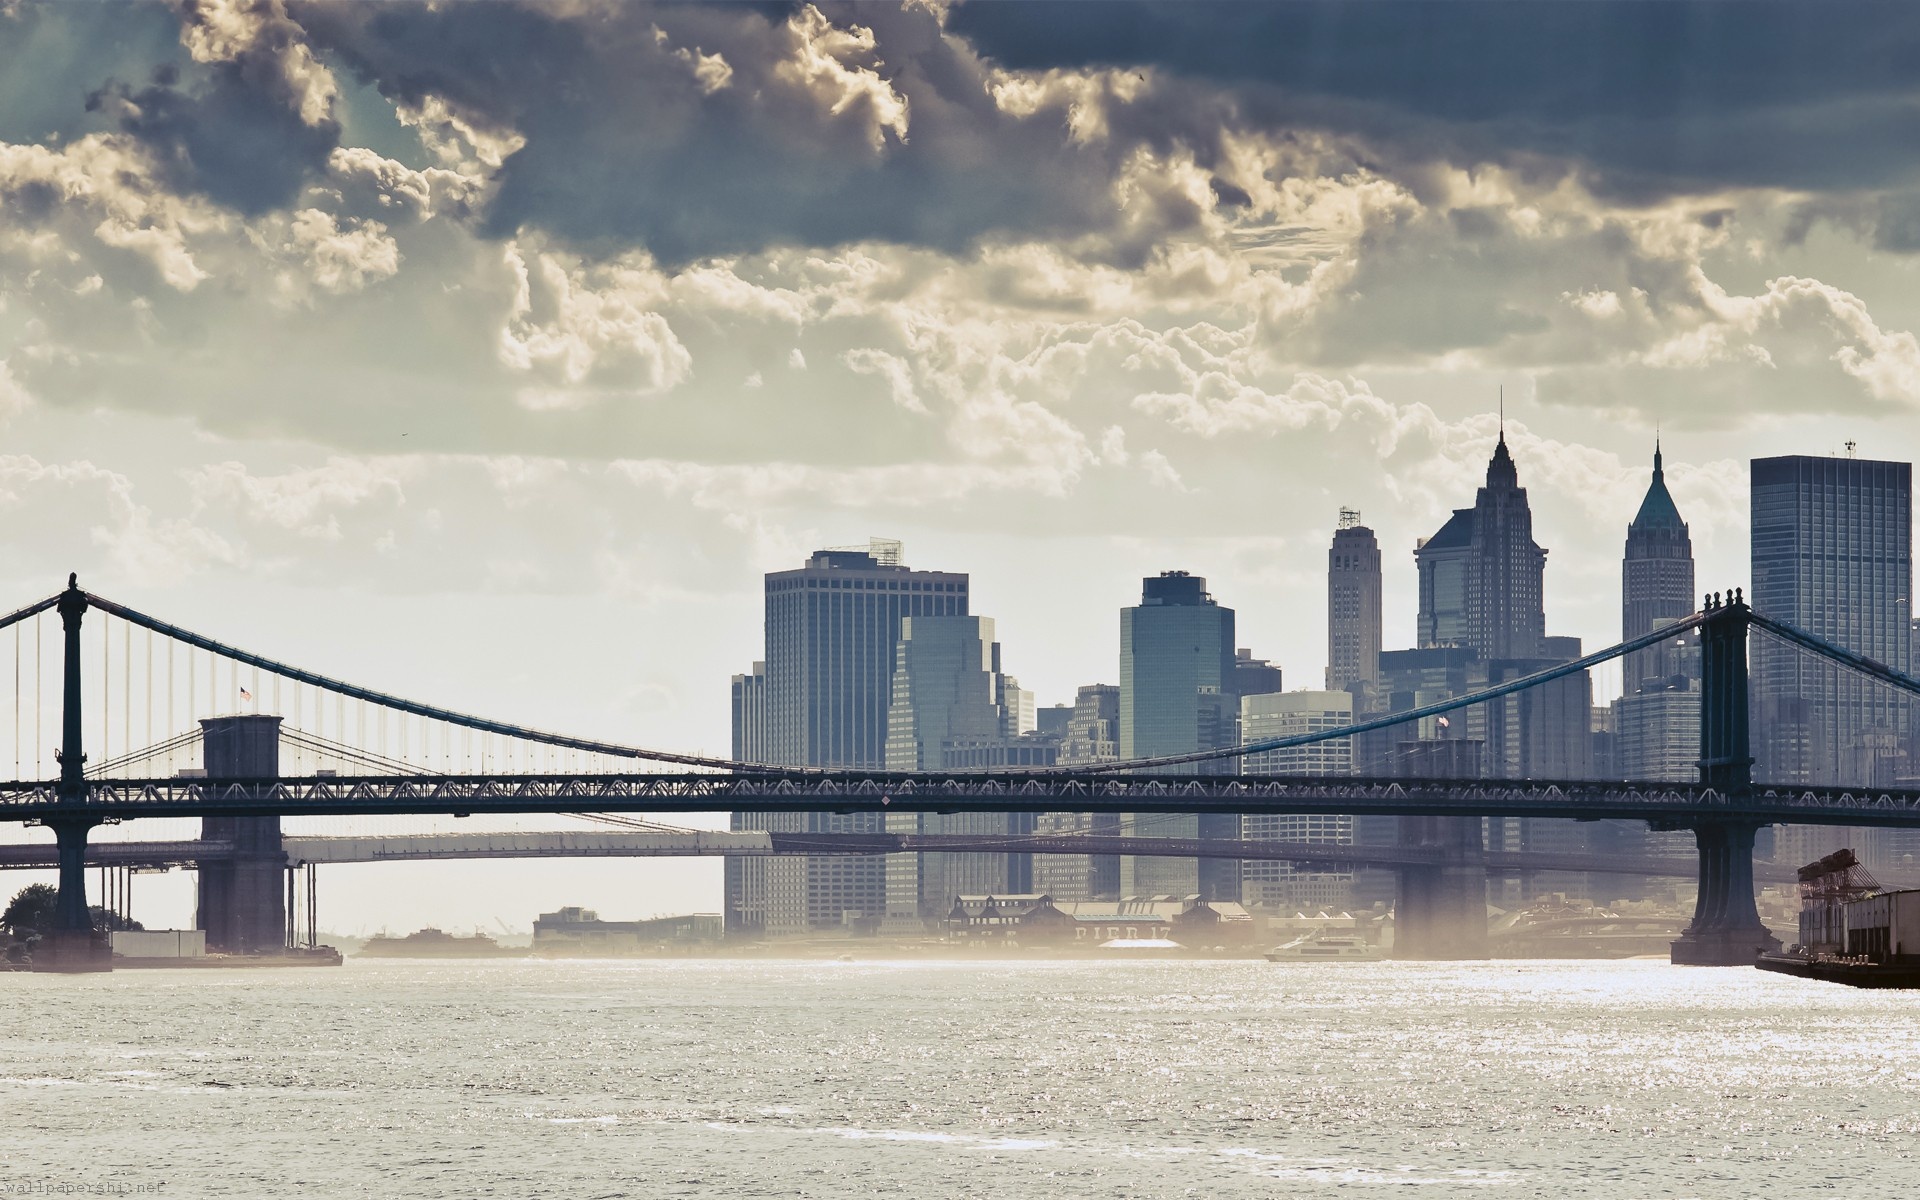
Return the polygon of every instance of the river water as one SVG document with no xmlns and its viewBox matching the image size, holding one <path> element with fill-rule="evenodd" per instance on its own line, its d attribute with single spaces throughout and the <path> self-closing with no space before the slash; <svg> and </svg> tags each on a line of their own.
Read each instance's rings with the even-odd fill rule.
<svg viewBox="0 0 1920 1200">
<path fill-rule="evenodd" d="M 1920 1184 L 1920 995 L 1864 992 L 1741 969 L 1683 969 L 1657 963 L 1289 964 L 1222 962 L 905 963 L 712 961 L 435 963 L 352 960 L 339 969 L 0 976 L 7 1030 L 0 1044 L 0 1197 L 87 1186 L 100 1195 L 442 1197 L 1222 1197 L 1332 1194 L 1677 1197 L 1906 1194 Z"/>
</svg>

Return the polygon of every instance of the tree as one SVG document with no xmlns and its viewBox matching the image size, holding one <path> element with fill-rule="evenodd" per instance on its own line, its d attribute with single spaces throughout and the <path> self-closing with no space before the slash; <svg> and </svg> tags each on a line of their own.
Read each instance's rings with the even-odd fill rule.
<svg viewBox="0 0 1920 1200">
<path fill-rule="evenodd" d="M 58 893 L 55 887 L 45 884 L 34 884 L 23 888 L 0 914 L 0 926 L 22 941 L 44 934 L 54 928 Z M 97 930 L 138 930 L 144 928 L 140 922 L 123 918 L 96 904 L 88 909 L 92 927 Z"/>
<path fill-rule="evenodd" d="M 48 884 L 32 884 L 20 890 L 0 915 L 0 925 L 15 937 L 24 940 L 54 928 L 57 897 L 57 889 Z"/>
</svg>

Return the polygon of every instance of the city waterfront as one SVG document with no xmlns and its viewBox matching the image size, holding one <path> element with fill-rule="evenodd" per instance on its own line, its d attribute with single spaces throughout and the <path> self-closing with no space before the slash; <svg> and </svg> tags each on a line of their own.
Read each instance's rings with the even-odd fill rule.
<svg viewBox="0 0 1920 1200">
<path fill-rule="evenodd" d="M 153 1187 L 166 1196 L 937 1196 L 1056 1197 L 1267 1196 L 1332 1191 L 1631 1197 L 1744 1197 L 1836 1188 L 1855 1196 L 1894 1195 L 1912 1175 L 1920 1116 L 1920 1016 L 1907 998 L 1735 969 L 1681 969 L 1658 962 L 1402 964 L 609 961 L 354 962 L 337 971 L 8 976 L 11 1035 L 0 1047 L 0 1100 L 12 1126 L 0 1157 L 0 1188 Z"/>
</svg>

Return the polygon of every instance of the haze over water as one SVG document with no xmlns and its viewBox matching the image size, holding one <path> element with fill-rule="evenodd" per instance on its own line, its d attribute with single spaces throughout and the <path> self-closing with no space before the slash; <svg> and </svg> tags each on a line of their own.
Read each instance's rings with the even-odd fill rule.
<svg viewBox="0 0 1920 1200">
<path fill-rule="evenodd" d="M 96 977 L 12 976 L 8 1036 L 0 1046 L 0 1110 L 8 1113 L 0 1187 L 161 1184 L 163 1196 L 858 1196 L 1130 1197 L 1361 1194 L 1750 1197 L 1833 1189 L 1855 1197 L 1908 1191 L 1920 1124 L 1920 1019 L 1910 999 L 1734 969 L 1683 969 L 1652 962 L 1475 964 L 626 962 L 350 962 L 340 970 L 125 972 Z"/>
</svg>

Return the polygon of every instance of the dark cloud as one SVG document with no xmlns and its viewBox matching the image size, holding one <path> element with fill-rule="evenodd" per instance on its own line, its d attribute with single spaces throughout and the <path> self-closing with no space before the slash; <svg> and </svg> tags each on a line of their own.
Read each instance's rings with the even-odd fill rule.
<svg viewBox="0 0 1920 1200">
<path fill-rule="evenodd" d="M 1863 3 L 1843 8 L 1787 3 L 1411 3 L 1130 3 L 1090 0 L 1074 4 L 963 4 L 948 23 L 986 56 L 1013 68 L 1148 66 L 1247 92 L 1242 104 L 1249 117 L 1363 134 L 1410 155 L 1547 153 L 1592 167 L 1598 186 L 1621 194 L 1650 197 L 1726 184 L 1776 185 L 1818 190 L 1877 186 L 1912 177 L 1920 142 L 1920 9 L 1905 4 Z"/>
<path fill-rule="evenodd" d="M 155 153 L 162 182 L 175 192 L 200 194 L 249 216 L 289 205 L 338 144 L 339 126 L 329 120 L 316 128 L 305 125 L 295 113 L 264 102 L 261 92 L 236 64 L 218 64 L 204 85 L 183 89 L 172 68 L 163 68 L 148 87 L 136 88 L 114 81 L 88 97 L 88 109 L 117 115 L 119 126 Z"/>
<path fill-rule="evenodd" d="M 787 244 L 816 246 L 875 239 L 958 250 L 998 231 L 1065 237 L 1098 228 L 1114 216 L 1110 183 L 1123 147 L 1074 144 L 1059 111 L 1023 120 L 1000 110 L 988 92 L 984 67 L 963 44 L 943 35 L 933 14 L 872 6 L 826 10 L 838 28 L 872 28 L 877 46 L 839 57 L 906 102 L 904 138 L 888 121 L 885 98 L 850 87 L 839 100 L 800 82 L 795 26 L 807 19 L 804 8 L 628 6 L 582 17 L 500 3 L 427 7 L 317 4 L 292 9 L 330 62 L 358 74 L 394 101 L 414 106 L 438 96 L 458 112 L 525 137 L 525 146 L 503 163 L 485 225 L 496 236 L 536 227 L 586 247 L 642 243 L 667 262 Z M 692 54 L 721 56 L 732 75 L 726 85 L 704 92 L 693 75 Z"/>
<path fill-rule="evenodd" d="M 169 62 L 157 67 L 144 88 L 113 79 L 87 97 L 86 108 L 116 118 L 120 128 L 154 152 L 163 183 L 176 192 L 199 194 L 250 216 L 290 204 L 340 141 L 340 126 L 326 101 L 323 113 L 306 112 L 316 103 L 311 90 L 320 84 L 302 45 L 303 32 L 262 0 L 248 7 L 248 36 L 228 48 L 228 57 L 182 69 Z M 198 3 L 185 4 L 181 20 L 191 29 L 205 18 Z"/>
</svg>

